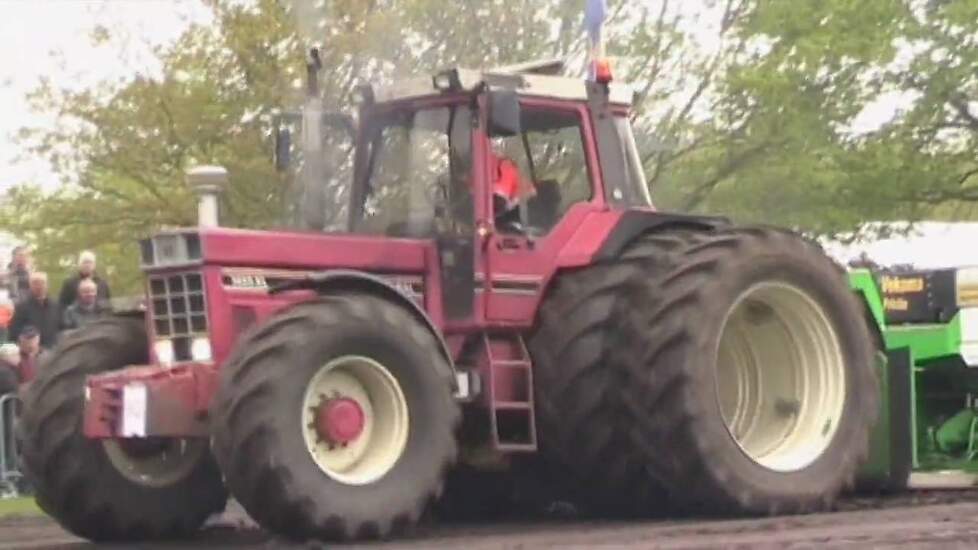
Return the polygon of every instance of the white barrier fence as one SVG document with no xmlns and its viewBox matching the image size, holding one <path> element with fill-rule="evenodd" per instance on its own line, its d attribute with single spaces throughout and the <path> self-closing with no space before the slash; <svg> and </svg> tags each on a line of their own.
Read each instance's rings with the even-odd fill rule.
<svg viewBox="0 0 978 550">
<path fill-rule="evenodd" d="M 6 498 L 20 496 L 23 491 L 24 479 L 19 467 L 19 455 L 15 433 L 21 407 L 20 398 L 15 394 L 7 394 L 0 397 L 0 498 Z"/>
</svg>

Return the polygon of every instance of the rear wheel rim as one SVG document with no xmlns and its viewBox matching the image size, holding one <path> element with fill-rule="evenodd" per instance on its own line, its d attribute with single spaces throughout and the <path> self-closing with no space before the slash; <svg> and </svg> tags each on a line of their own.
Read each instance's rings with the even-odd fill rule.
<svg viewBox="0 0 978 550">
<path fill-rule="evenodd" d="M 742 451 L 756 464 L 776 472 L 800 471 L 822 456 L 833 440 L 843 412 L 847 388 L 845 362 L 836 331 L 823 309 L 805 292 L 790 284 L 766 282 L 755 285 L 745 291 L 735 302 L 723 325 L 717 352 L 717 398 L 725 426 Z"/>
<path fill-rule="evenodd" d="M 409 414 L 407 402 L 399 383 L 387 368 L 376 360 L 363 356 L 349 355 L 334 359 L 326 364 L 310 379 L 304 395 L 301 412 L 302 431 L 307 450 L 315 465 L 329 477 L 346 485 L 365 485 L 378 480 L 390 471 L 401 457 L 407 444 L 409 431 Z M 325 440 L 317 426 L 317 417 L 320 410 L 331 399 L 354 400 L 363 413 L 362 428 L 356 438 L 351 441 L 340 444 Z"/>
<path fill-rule="evenodd" d="M 103 448 L 111 464 L 126 479 L 144 487 L 159 488 L 170 486 L 186 478 L 195 468 L 208 448 L 209 441 L 204 439 L 150 438 L 151 439 L 129 440 L 106 439 L 102 441 Z"/>
</svg>

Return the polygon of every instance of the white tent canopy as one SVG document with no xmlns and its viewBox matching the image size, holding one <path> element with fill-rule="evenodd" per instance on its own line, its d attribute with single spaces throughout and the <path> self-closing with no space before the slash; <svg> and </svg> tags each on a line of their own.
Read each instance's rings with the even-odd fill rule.
<svg viewBox="0 0 978 550">
<path fill-rule="evenodd" d="M 824 242 L 825 250 L 839 262 L 846 264 L 864 252 L 875 262 L 881 266 L 889 266 L 901 264 L 910 264 L 917 268 L 927 269 L 968 266 L 978 266 L 978 223 L 966 222 L 919 222 L 913 226 L 909 234 L 845 245 L 837 242 Z"/>
</svg>

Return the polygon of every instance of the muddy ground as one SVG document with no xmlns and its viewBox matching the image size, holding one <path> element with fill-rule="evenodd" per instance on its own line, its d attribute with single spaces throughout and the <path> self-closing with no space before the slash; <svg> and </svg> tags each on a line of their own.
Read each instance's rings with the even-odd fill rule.
<svg viewBox="0 0 978 550">
<path fill-rule="evenodd" d="M 757 519 L 715 520 L 663 520 L 636 522 L 595 521 L 541 517 L 482 523 L 447 523 L 424 525 L 411 537 L 391 542 L 356 547 L 405 548 L 524 549 L 553 547 L 570 548 L 824 548 L 978 548 L 978 492 L 923 494 L 896 497 L 848 499 L 841 502 L 838 511 L 832 513 Z M 240 510 L 233 509 L 209 526 L 198 539 L 178 544 L 140 547 L 148 548 L 323 548 L 314 544 L 294 545 L 270 536 L 257 529 Z M 99 547 L 73 538 L 46 517 L 0 519 L 0 549 L 48 549 L 81 550 Z"/>
</svg>

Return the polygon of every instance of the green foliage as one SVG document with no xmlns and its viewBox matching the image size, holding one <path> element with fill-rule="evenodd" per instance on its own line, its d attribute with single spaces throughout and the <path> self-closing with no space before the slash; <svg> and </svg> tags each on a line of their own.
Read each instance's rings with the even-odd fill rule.
<svg viewBox="0 0 978 550">
<path fill-rule="evenodd" d="M 33 243 L 38 267 L 50 271 L 56 281 L 70 269 L 79 250 L 93 247 L 118 293 L 140 291 L 136 239 L 164 226 L 192 225 L 195 221 L 195 199 L 183 180 L 186 167 L 199 163 L 225 165 L 235 181 L 224 200 L 226 220 L 236 225 L 259 227 L 270 225 L 285 199 L 284 182 L 271 165 L 267 130 L 272 111 L 285 103 L 290 92 L 288 71 L 298 72 L 302 59 L 288 13 L 272 0 L 260 3 L 258 10 L 214 5 L 218 29 L 192 27 L 174 44 L 160 52 L 163 69 L 161 79 L 138 77 L 118 89 L 75 92 L 56 89 L 47 82 L 31 97 L 39 110 L 55 113 L 62 122 L 55 131 L 25 131 L 25 137 L 37 154 L 47 156 L 67 183 L 51 195 L 29 185 L 17 187 L 9 195 L 3 214 L 10 230 Z M 102 27 L 98 34 L 112 32 Z"/>
<path fill-rule="evenodd" d="M 826 235 L 851 230 L 867 220 L 894 221 L 930 218 L 958 219 L 975 217 L 972 206 L 978 199 L 978 25 L 974 1 L 944 1 L 840 0 L 825 2 L 759 2 L 738 32 L 762 47 L 762 53 L 739 60 L 727 71 L 721 111 L 750 120 L 739 132 L 728 132 L 720 149 L 727 158 L 738 158 L 738 150 L 750 151 L 753 144 L 766 150 L 713 188 L 697 207 L 706 210 L 729 208 L 742 217 L 793 226 Z M 861 111 L 878 101 L 904 101 L 908 107 L 879 129 L 859 135 L 850 128 Z M 718 165 L 715 159 L 708 159 L 706 169 Z"/>
<path fill-rule="evenodd" d="M 0 499 L 0 518 L 7 519 L 18 517 L 33 517 L 44 516 L 44 512 L 40 509 L 32 497 L 19 497 L 15 498 Z"/>
<path fill-rule="evenodd" d="M 618 77 L 636 84 L 640 100 L 634 116 L 647 175 L 659 208 L 727 213 L 737 219 L 782 224 L 825 235 L 854 229 L 866 220 L 913 220 L 928 217 L 973 217 L 978 193 L 978 6 L 973 0 L 827 0 L 820 2 L 788 2 L 781 0 L 721 0 L 706 8 L 675 0 L 639 2 L 611 0 L 607 34 Z M 182 177 L 186 167 L 199 163 L 227 166 L 233 183 L 223 202 L 228 224 L 262 228 L 276 224 L 290 201 L 287 179 L 272 169 L 270 129 L 275 110 L 296 107 L 303 70 L 303 50 L 310 42 L 325 42 L 323 96 L 330 107 L 346 107 L 354 83 L 427 73 L 451 65 L 488 66 L 556 55 L 567 58 L 574 73 L 582 74 L 585 49 L 580 3 L 555 0 L 490 0 L 453 3 L 451 10 L 440 0 L 332 0 L 328 2 L 269 0 L 204 0 L 214 14 L 214 25 L 190 27 L 176 42 L 159 49 L 161 74 L 74 93 L 44 83 L 31 97 L 38 111 L 54 114 L 62 123 L 54 130 L 24 130 L 24 142 L 50 161 L 66 183 L 50 195 L 26 183 L 11 191 L 0 213 L 8 230 L 36 245 L 39 264 L 57 275 L 69 268 L 78 249 L 94 247 L 120 292 L 138 291 L 135 239 L 163 226 L 193 224 L 195 202 Z M 851 124 L 880 97 L 912 98 L 892 122 L 871 133 L 853 133 Z M 97 25 L 92 40 L 107 43 L 113 29 Z"/>
</svg>

